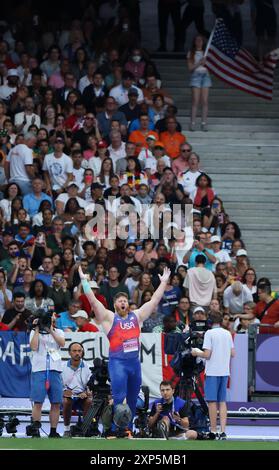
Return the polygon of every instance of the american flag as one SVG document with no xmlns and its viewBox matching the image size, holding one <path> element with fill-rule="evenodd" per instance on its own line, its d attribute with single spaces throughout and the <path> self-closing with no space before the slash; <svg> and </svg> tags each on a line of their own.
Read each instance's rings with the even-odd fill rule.
<svg viewBox="0 0 279 470">
<path fill-rule="evenodd" d="M 231 85 L 243 91 L 268 100 L 272 100 L 274 72 L 278 58 L 278 50 L 270 53 L 265 57 L 261 68 L 253 56 L 245 49 L 239 46 L 236 40 L 226 26 L 222 19 L 218 19 L 207 52 L 205 64 L 209 71 L 219 78 Z"/>
</svg>

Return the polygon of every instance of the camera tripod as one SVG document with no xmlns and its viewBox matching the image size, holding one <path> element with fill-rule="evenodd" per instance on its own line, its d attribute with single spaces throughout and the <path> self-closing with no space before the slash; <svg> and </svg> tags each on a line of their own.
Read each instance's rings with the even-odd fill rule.
<svg viewBox="0 0 279 470">
<path fill-rule="evenodd" d="M 205 415 L 209 417 L 208 407 L 203 397 L 200 389 L 201 383 L 199 373 L 193 371 L 192 375 L 185 374 L 184 372 L 181 372 L 179 381 L 176 388 L 177 388 L 178 396 L 186 401 L 187 407 L 187 411 L 190 412 L 191 402 L 191 397 L 194 392 L 198 400 Z"/>
<path fill-rule="evenodd" d="M 103 410 L 107 403 L 106 398 L 101 398 L 95 397 L 97 398 L 93 398 L 91 406 L 82 422 L 81 415 L 80 413 L 77 425 L 71 426 L 71 432 L 72 436 L 82 436 L 84 437 L 90 435 L 88 434 L 97 436 L 99 435 L 98 424 L 100 418 L 102 414 Z M 91 426 L 91 431 L 90 429 Z"/>
</svg>

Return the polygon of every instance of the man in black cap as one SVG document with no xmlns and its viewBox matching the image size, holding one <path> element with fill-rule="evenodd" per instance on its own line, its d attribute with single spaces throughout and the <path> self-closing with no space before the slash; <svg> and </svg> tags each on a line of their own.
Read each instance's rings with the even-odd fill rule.
<svg viewBox="0 0 279 470">
<path fill-rule="evenodd" d="M 112 88 L 109 95 L 115 98 L 115 99 L 120 107 L 121 106 L 129 102 L 128 96 L 128 92 L 132 86 L 138 92 L 137 103 L 139 104 L 143 102 L 144 101 L 144 97 L 142 92 L 140 88 L 136 87 L 133 83 L 135 78 L 133 74 L 127 71 L 125 71 L 122 75 L 122 83 L 119 85 Z"/>
</svg>

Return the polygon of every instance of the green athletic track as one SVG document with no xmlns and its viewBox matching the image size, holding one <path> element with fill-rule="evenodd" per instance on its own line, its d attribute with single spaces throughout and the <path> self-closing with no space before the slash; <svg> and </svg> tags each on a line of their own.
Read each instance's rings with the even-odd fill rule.
<svg viewBox="0 0 279 470">
<path fill-rule="evenodd" d="M 90 450 L 94 451 L 103 450 L 130 450 L 134 451 L 147 450 L 153 451 L 158 450 L 245 450 L 270 450 L 279 451 L 279 442 L 268 442 L 256 441 L 252 442 L 234 441 L 201 442 L 169 440 L 171 441 L 160 440 L 114 439 L 116 440 L 74 438 L 70 439 L 52 439 L 16 438 L 0 438 L 0 449 L 29 450 Z"/>
</svg>

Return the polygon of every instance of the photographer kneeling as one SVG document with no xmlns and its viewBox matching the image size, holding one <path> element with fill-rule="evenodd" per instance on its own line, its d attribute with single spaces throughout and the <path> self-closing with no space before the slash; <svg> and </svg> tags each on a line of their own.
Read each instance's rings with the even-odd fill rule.
<svg viewBox="0 0 279 470">
<path fill-rule="evenodd" d="M 160 385 L 160 391 L 162 398 L 154 401 L 149 418 L 148 425 L 152 432 L 154 437 L 163 437 L 167 439 L 170 437 L 186 437 L 185 434 L 189 426 L 189 421 L 187 415 L 187 406 L 185 401 L 179 397 L 174 397 L 174 390 L 171 381 L 162 381 Z"/>
<path fill-rule="evenodd" d="M 41 413 L 43 403 L 47 394 L 51 403 L 50 414 L 50 425 L 51 427 L 49 437 L 54 438 L 61 437 L 56 430 L 59 419 L 60 411 L 60 405 L 63 400 L 63 387 L 61 375 L 62 369 L 62 363 L 59 351 L 65 344 L 65 340 L 63 331 L 55 328 L 55 314 L 51 312 L 46 312 L 43 310 L 37 312 L 38 317 L 33 322 L 33 328 L 30 334 L 30 347 L 33 353 L 31 359 L 32 368 L 31 379 L 31 391 L 30 400 L 34 402 L 32 410 L 32 425 L 27 427 L 27 435 L 40 437 L 39 430 L 41 426 Z"/>
<path fill-rule="evenodd" d="M 83 409 L 83 417 L 85 417 L 92 403 L 92 392 L 88 389 L 87 385 L 91 376 L 91 372 L 87 364 L 83 361 L 84 349 L 82 345 L 78 342 L 74 342 L 69 345 L 68 351 L 71 359 L 64 365 L 62 375 L 64 392 L 63 390 L 63 407 L 64 429 L 64 437 L 71 437 L 70 425 L 73 407 L 76 409 Z"/>
</svg>

